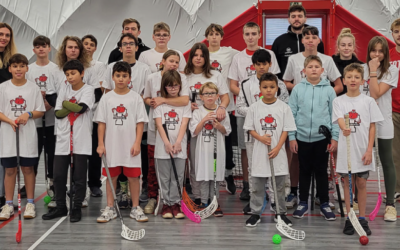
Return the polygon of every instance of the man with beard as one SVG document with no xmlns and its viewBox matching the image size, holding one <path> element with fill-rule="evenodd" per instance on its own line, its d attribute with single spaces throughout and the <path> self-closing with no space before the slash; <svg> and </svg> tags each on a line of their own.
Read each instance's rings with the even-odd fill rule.
<svg viewBox="0 0 400 250">
<path fill-rule="evenodd" d="M 309 26 L 305 23 L 307 19 L 306 15 L 306 11 L 303 6 L 298 4 L 294 4 L 289 8 L 288 13 L 288 21 L 290 24 L 288 28 L 287 33 L 285 33 L 276 38 L 272 46 L 272 50 L 275 54 L 281 71 L 277 76 L 281 80 L 285 72 L 288 61 L 289 56 L 305 50 L 304 46 L 301 41 L 302 39 L 302 32 L 303 28 Z M 324 54 L 324 48 L 322 40 L 318 46 L 318 52 Z"/>
</svg>

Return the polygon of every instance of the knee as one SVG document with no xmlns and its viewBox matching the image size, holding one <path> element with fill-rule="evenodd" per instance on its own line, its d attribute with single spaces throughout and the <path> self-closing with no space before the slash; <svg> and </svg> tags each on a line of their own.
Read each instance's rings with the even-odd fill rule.
<svg viewBox="0 0 400 250">
<path fill-rule="evenodd" d="M 12 177 L 16 174 L 16 170 L 18 169 L 15 168 L 6 168 L 6 169 L 5 173 L 7 177 Z"/>
<path fill-rule="evenodd" d="M 34 174 L 34 170 L 33 167 L 23 167 L 21 168 L 24 175 L 29 175 Z"/>
<path fill-rule="evenodd" d="M 357 188 L 361 190 L 362 189 L 366 189 L 366 180 L 363 178 L 357 178 Z"/>
</svg>

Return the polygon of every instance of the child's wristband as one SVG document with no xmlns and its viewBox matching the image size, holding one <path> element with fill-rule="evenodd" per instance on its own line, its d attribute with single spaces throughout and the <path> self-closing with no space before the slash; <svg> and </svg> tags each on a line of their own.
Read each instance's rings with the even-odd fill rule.
<svg viewBox="0 0 400 250">
<path fill-rule="evenodd" d="M 27 112 L 29 116 L 29 118 L 33 118 L 33 113 L 31 112 Z"/>
<path fill-rule="evenodd" d="M 221 108 L 225 110 L 227 109 L 223 106 L 219 106 L 219 108 Z"/>
</svg>

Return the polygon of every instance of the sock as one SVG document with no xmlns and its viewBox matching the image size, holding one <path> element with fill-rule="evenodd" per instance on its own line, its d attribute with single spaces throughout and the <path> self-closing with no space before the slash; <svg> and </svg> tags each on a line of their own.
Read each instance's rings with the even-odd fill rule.
<svg viewBox="0 0 400 250">
<path fill-rule="evenodd" d="M 291 194 L 292 194 L 297 197 L 297 192 L 298 188 L 296 187 L 291 187 Z"/>
<path fill-rule="evenodd" d="M 114 211 L 115 208 L 113 206 L 108 208 L 110 208 L 110 210 Z"/>
<path fill-rule="evenodd" d="M 359 217 L 359 220 L 365 220 L 365 217 Z"/>
<path fill-rule="evenodd" d="M 132 207 L 131 211 L 134 210 L 138 209 L 136 208 L 138 207 Z"/>
<path fill-rule="evenodd" d="M 226 169 L 225 172 L 225 177 L 229 177 L 227 176 L 232 175 L 233 170 L 231 169 Z"/>
<path fill-rule="evenodd" d="M 34 203 L 34 199 L 27 199 L 27 202 L 33 204 Z"/>
<path fill-rule="evenodd" d="M 121 188 L 120 189 L 122 193 L 126 193 L 127 191 L 127 184 L 128 182 L 127 181 L 123 182 L 120 181 L 120 184 Z"/>
<path fill-rule="evenodd" d="M 6 201 L 6 205 L 7 203 L 8 205 L 13 207 L 13 201 L 12 200 L 10 201 Z"/>
<path fill-rule="evenodd" d="M 395 207 L 394 203 L 386 203 L 386 206 L 390 206 Z"/>
</svg>

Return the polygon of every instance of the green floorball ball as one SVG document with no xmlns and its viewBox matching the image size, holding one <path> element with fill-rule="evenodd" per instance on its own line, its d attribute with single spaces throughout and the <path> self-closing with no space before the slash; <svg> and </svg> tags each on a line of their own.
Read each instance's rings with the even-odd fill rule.
<svg viewBox="0 0 400 250">
<path fill-rule="evenodd" d="M 47 205 L 48 204 L 51 202 L 51 197 L 47 195 L 47 196 L 44 197 L 44 201 Z"/>
<path fill-rule="evenodd" d="M 260 99 L 263 99 L 263 96 L 261 96 Z"/>
<path fill-rule="evenodd" d="M 276 244 L 280 244 L 282 240 L 281 236 L 279 234 L 275 234 L 272 238 L 273 243 Z"/>
</svg>

